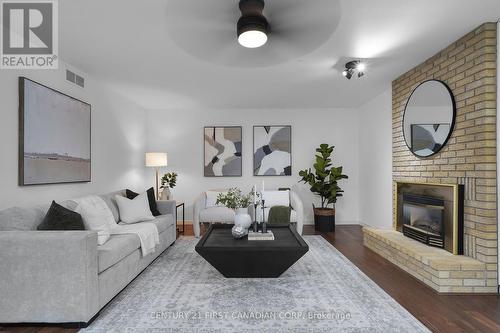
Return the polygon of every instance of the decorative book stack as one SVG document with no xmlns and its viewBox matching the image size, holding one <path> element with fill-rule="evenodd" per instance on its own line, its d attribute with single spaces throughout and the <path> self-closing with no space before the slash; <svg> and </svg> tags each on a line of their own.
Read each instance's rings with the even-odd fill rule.
<svg viewBox="0 0 500 333">
<path fill-rule="evenodd" d="M 270 230 L 269 230 L 265 233 L 249 231 L 248 235 L 248 239 L 249 241 L 258 240 L 275 240 L 273 232 Z"/>
</svg>

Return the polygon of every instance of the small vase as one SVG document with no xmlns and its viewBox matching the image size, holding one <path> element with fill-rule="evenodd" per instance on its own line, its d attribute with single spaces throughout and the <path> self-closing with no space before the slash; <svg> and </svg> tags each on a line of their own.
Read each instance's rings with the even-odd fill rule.
<svg viewBox="0 0 500 333">
<path fill-rule="evenodd" d="M 172 196 L 171 192 L 169 188 L 164 188 L 160 193 L 160 200 L 172 200 Z"/>
<path fill-rule="evenodd" d="M 245 229 L 248 229 L 252 223 L 250 215 L 248 213 L 248 209 L 246 208 L 237 208 L 234 222 L 235 226 L 237 226 L 241 227 Z"/>
</svg>

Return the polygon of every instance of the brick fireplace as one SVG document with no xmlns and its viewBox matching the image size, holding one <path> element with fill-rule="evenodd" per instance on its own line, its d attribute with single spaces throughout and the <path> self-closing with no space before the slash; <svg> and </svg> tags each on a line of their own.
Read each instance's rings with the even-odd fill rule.
<svg viewBox="0 0 500 333">
<path fill-rule="evenodd" d="M 439 292 L 478 293 L 496 293 L 498 284 L 497 269 L 498 242 L 497 238 L 496 113 L 496 76 L 497 28 L 496 23 L 485 23 L 461 38 L 430 58 L 393 81 L 392 86 L 393 152 L 393 230 L 364 229 L 365 245 L 372 249 Z M 414 88 L 424 81 L 433 79 L 444 82 L 453 93 L 456 103 L 455 127 L 448 142 L 440 152 L 428 158 L 420 158 L 412 154 L 405 143 L 402 122 L 406 103 Z M 443 200 L 443 214 L 447 213 L 449 199 L 443 191 L 452 189 L 456 195 L 463 195 L 463 220 L 450 225 L 449 221 L 444 224 L 444 248 L 429 246 L 403 235 L 404 220 L 403 203 L 404 188 L 409 184 L 414 187 L 436 184 L 435 190 L 423 190 L 413 195 Z M 464 230 L 449 235 L 450 228 L 455 231 L 460 227 L 461 222 Z M 438 211 L 433 211 L 434 221 L 439 215 Z"/>
</svg>

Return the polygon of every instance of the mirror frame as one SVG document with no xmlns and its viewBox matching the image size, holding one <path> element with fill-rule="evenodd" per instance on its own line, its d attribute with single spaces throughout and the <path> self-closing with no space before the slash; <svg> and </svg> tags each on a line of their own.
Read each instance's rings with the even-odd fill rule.
<svg viewBox="0 0 500 333">
<path fill-rule="evenodd" d="M 412 91 L 410 95 L 407 100 L 405 107 L 401 124 L 402 128 L 403 139 L 409 151 L 415 156 L 420 159 L 424 159 L 432 157 L 440 152 L 447 144 L 450 138 L 453 133 L 456 121 L 456 112 L 457 114 L 455 97 L 451 89 L 444 81 L 435 79 L 430 79 L 422 82 L 417 85 Z M 452 120 L 450 126 L 450 130 L 440 149 L 432 154 L 427 156 L 422 156 L 415 154 L 409 146 L 406 140 L 405 133 L 405 129 L 404 122 L 407 109 L 413 95 L 418 88 L 422 85 L 428 82 L 432 82 L 433 81 L 438 82 L 444 86 L 447 90 L 450 96 L 452 104 Z"/>
</svg>

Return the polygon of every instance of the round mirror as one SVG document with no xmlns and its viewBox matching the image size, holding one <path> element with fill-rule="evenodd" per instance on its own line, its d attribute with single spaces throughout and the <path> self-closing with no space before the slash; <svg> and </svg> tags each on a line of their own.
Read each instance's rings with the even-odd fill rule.
<svg viewBox="0 0 500 333">
<path fill-rule="evenodd" d="M 427 157 L 435 154 L 441 150 L 446 144 L 453 130 L 456 110 L 453 94 L 447 85 L 440 81 L 434 80 L 430 80 L 422 83 L 414 89 L 407 102 L 404 113 L 403 122 L 403 133 L 406 144 L 413 154 L 420 157 Z"/>
</svg>

